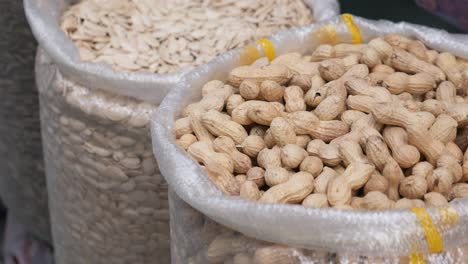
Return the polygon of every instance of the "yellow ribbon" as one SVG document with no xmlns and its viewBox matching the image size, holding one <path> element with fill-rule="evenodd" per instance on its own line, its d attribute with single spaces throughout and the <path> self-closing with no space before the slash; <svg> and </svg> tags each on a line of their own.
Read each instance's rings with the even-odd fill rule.
<svg viewBox="0 0 468 264">
<path fill-rule="evenodd" d="M 359 27 L 354 23 L 353 16 L 350 14 L 342 14 L 342 16 L 341 16 L 343 20 L 347 26 L 351 34 L 353 44 L 358 44 L 363 43 L 363 42 Z"/>
<path fill-rule="evenodd" d="M 267 38 L 262 38 L 257 41 L 261 46 L 263 50 L 266 57 L 271 61 L 275 58 L 275 49 L 273 43 Z"/>
</svg>

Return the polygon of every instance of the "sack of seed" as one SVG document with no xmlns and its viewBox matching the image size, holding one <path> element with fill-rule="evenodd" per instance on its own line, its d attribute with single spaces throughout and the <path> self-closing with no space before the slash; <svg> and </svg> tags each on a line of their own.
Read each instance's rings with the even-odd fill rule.
<svg viewBox="0 0 468 264">
<path fill-rule="evenodd" d="M 0 17 L 0 31 L 3 36 L 0 41 L 0 55 L 3 67 L 0 76 L 0 83 L 2 99 L 0 106 L 0 169 L 1 173 L 0 182 L 0 195 L 3 202 L 8 209 L 25 228 L 39 239 L 50 242 L 49 220 L 47 205 L 47 196 L 43 166 L 42 152 L 40 136 L 39 103 L 34 81 L 34 63 L 36 43 L 25 18 L 22 1 L 5 1 L 0 4 L 0 8 L 7 11 Z"/>
<path fill-rule="evenodd" d="M 205 63 L 222 52 L 240 46 L 281 29 L 308 24 L 314 21 L 314 17 L 321 18 L 337 14 L 337 1 L 303 1 L 298 0 L 276 1 L 143 1 L 131 0 L 38 1 L 25 0 L 25 10 L 33 31 L 43 51 L 37 53 L 36 75 L 40 96 L 42 129 L 46 168 L 55 252 L 58 263 L 149 263 L 157 259 L 162 263 L 170 262 L 169 221 L 167 198 L 167 185 L 160 174 L 152 152 L 149 124 L 150 116 L 170 88 L 176 85 L 190 68 Z"/>
<path fill-rule="evenodd" d="M 168 94 L 153 117 L 152 126 L 153 149 L 161 171 L 170 186 L 171 232 L 173 259 L 177 263 L 409 263 L 466 263 L 467 201 L 460 198 L 468 196 L 466 165 L 468 161 L 467 115 L 468 45 L 446 32 L 412 24 L 370 20 L 344 15 L 326 22 L 278 33 L 265 41 L 268 45 L 253 46 L 227 53 L 191 73 Z M 267 55 L 243 65 L 247 55 L 263 53 Z"/>
</svg>

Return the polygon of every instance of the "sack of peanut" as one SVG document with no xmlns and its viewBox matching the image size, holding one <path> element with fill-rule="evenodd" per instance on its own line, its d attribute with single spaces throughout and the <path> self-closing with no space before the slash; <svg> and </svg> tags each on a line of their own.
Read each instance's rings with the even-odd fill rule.
<svg viewBox="0 0 468 264">
<path fill-rule="evenodd" d="M 0 93 L 2 97 L 0 104 L 0 196 L 9 213 L 13 214 L 16 220 L 38 239 L 50 242 L 49 219 L 47 204 L 47 198 L 40 133 L 39 105 L 37 92 L 34 80 L 34 63 L 36 43 L 30 30 L 24 14 L 22 1 L 1 1 L 0 9 L 5 11 L 0 17 L 0 33 L 5 37 L 0 38 L 0 59 L 1 63 L 0 80 Z"/>
<path fill-rule="evenodd" d="M 326 18 L 337 14 L 337 1 L 271 0 L 267 1 L 189 0 L 163 1 L 128 0 L 39 1 L 25 0 L 25 10 L 41 49 L 36 60 L 36 76 L 39 88 L 43 139 L 54 244 L 57 263 L 170 263 L 169 213 L 167 198 L 167 185 L 160 173 L 152 152 L 150 132 L 150 117 L 168 91 L 177 84 L 188 71 L 206 63 L 222 52 L 239 47 L 282 29 L 310 24 L 316 16 Z"/>
<path fill-rule="evenodd" d="M 279 33 L 246 48 L 227 53 L 190 74 L 168 94 L 153 117 L 152 126 L 153 149 L 161 171 L 169 185 L 172 250 L 174 263 L 467 263 L 468 202 L 462 198 L 468 196 L 468 96 L 468 46 L 446 32 L 412 24 L 368 20 L 345 14 L 329 21 Z"/>
</svg>

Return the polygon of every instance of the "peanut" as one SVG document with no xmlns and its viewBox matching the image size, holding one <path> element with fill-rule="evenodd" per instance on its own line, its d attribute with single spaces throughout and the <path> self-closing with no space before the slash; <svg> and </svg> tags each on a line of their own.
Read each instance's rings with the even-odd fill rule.
<svg viewBox="0 0 468 264">
<path fill-rule="evenodd" d="M 227 171 L 230 173 L 234 173 L 234 164 L 231 158 L 227 154 L 215 152 L 211 142 L 204 141 L 200 141 L 195 143 L 191 144 L 187 151 L 195 160 L 204 164 L 208 170 L 212 171 L 216 171 L 218 169 L 222 169 Z"/>
<path fill-rule="evenodd" d="M 439 140 L 444 143 L 447 144 L 448 142 L 452 142 L 456 139 L 457 131 L 458 124 L 456 120 L 449 116 L 444 114 L 442 114 L 437 117 L 435 121 L 429 130 L 430 133 L 434 139 Z"/>
<path fill-rule="evenodd" d="M 462 88 L 463 82 L 462 72 L 461 72 L 457 66 L 458 66 L 455 56 L 447 52 L 444 52 L 439 54 L 435 62 L 436 65 L 445 72 L 446 75 L 448 80 L 452 82 L 457 88 Z"/>
<path fill-rule="evenodd" d="M 342 135 L 346 134 L 349 130 L 349 126 L 344 123 L 344 122 L 336 120 L 324 121 L 320 121 L 313 113 L 305 111 L 298 111 L 287 115 L 288 119 L 293 126 L 296 134 L 306 134 L 310 135 L 313 139 L 320 139 L 326 142 L 328 142 Z"/>
<path fill-rule="evenodd" d="M 306 104 L 312 107 L 315 107 L 321 103 L 321 102 L 326 96 L 327 91 L 326 90 L 325 81 L 318 75 L 316 75 L 311 78 L 311 83 L 310 88 L 305 95 L 304 98 Z"/>
<path fill-rule="evenodd" d="M 240 186 L 247 180 L 247 176 L 244 174 L 239 174 L 235 176 L 236 181 L 239 183 L 239 187 Z"/>
<path fill-rule="evenodd" d="M 248 180 L 247 179 L 240 187 L 240 197 L 244 198 L 245 199 L 256 201 L 261 197 L 260 190 L 259 192 L 258 186 L 254 181 Z"/>
<path fill-rule="evenodd" d="M 449 199 L 453 199 L 460 198 L 468 197 L 468 183 L 459 183 L 455 184 L 448 195 Z"/>
<path fill-rule="evenodd" d="M 271 149 L 266 148 L 259 152 L 257 158 L 257 162 L 259 166 L 265 169 L 273 168 L 277 167 L 281 167 L 281 149 L 276 146 Z"/>
<path fill-rule="evenodd" d="M 424 199 L 426 206 L 442 207 L 448 205 L 448 201 L 447 200 L 444 196 L 439 193 L 435 192 L 431 192 L 424 195 Z"/>
<path fill-rule="evenodd" d="M 388 197 L 384 194 L 380 192 L 376 191 L 371 191 L 362 198 L 358 197 L 354 197 L 351 202 L 351 206 L 356 209 L 375 210 L 387 210 L 393 208 L 394 202 L 388 199 Z"/>
<path fill-rule="evenodd" d="M 259 102 L 254 106 L 256 107 L 252 107 L 247 111 L 247 115 L 249 119 L 258 124 L 263 125 L 270 125 L 272 120 L 276 117 L 282 116 L 281 115 L 281 111 L 276 107 L 275 107 L 274 103 L 260 102 Z"/>
<path fill-rule="evenodd" d="M 214 110 L 211 110 L 202 115 L 202 123 L 213 135 L 218 136 L 225 136 L 229 137 L 234 140 L 235 144 L 241 144 L 245 139 L 248 135 L 245 129 L 239 124 L 233 121 L 226 120 L 221 113 Z"/>
<path fill-rule="evenodd" d="M 305 172 L 300 172 L 295 174 L 287 181 L 283 183 L 274 186 L 267 190 L 259 200 L 260 202 L 275 203 L 300 203 L 313 191 L 314 187 L 314 180 L 313 176 L 309 173 Z"/>
<path fill-rule="evenodd" d="M 252 181 L 260 188 L 265 184 L 265 180 L 264 177 L 265 171 L 263 168 L 259 167 L 253 167 L 248 170 L 246 175 L 248 181 Z"/>
<path fill-rule="evenodd" d="M 429 74 L 424 72 L 413 75 L 409 75 L 405 73 L 401 72 L 396 72 L 391 74 L 384 80 L 383 85 L 393 94 L 399 94 L 403 92 L 407 92 L 413 94 L 424 94 L 436 88 L 436 83 L 434 78 Z"/>
<path fill-rule="evenodd" d="M 245 102 L 241 95 L 237 94 L 232 94 L 228 99 L 226 103 L 226 109 L 227 113 L 231 115 L 233 110 L 241 104 Z"/>
<path fill-rule="evenodd" d="M 367 115 L 363 112 L 355 110 L 345 110 L 341 115 L 341 120 L 350 126 L 356 121 L 364 116 L 366 116 Z"/>
<path fill-rule="evenodd" d="M 249 134 L 250 135 L 258 136 L 262 138 L 264 137 L 267 129 L 266 127 L 258 125 L 255 125 L 250 129 Z"/>
<path fill-rule="evenodd" d="M 426 73 L 434 77 L 437 83 L 446 79 L 445 73 L 437 67 L 429 63 L 419 59 L 414 55 L 405 51 L 401 50 L 395 50 L 391 58 L 391 63 L 394 68 L 403 72 L 410 73 Z"/>
<path fill-rule="evenodd" d="M 181 138 L 183 135 L 187 134 L 191 134 L 193 131 L 191 125 L 190 119 L 189 117 L 185 117 L 175 121 L 173 130 L 175 135 L 177 139 Z"/>
<path fill-rule="evenodd" d="M 311 174 L 315 177 L 317 177 L 321 172 L 323 168 L 323 163 L 321 159 L 317 157 L 311 156 L 307 156 L 301 163 L 299 169 L 301 171 L 309 172 Z"/>
<path fill-rule="evenodd" d="M 344 173 L 339 176 L 334 178 L 329 184 L 327 194 L 329 202 L 332 206 L 340 204 L 348 204 L 351 202 L 352 192 L 353 191 L 358 189 L 365 185 L 375 168 L 371 165 L 362 163 L 351 163 L 346 169 Z"/>
<path fill-rule="evenodd" d="M 383 135 L 385 142 L 391 150 L 393 157 L 400 167 L 405 168 L 410 168 L 420 160 L 420 155 L 419 150 L 415 147 L 408 144 L 408 137 L 406 132 L 403 128 L 387 126 L 383 131 Z"/>
<path fill-rule="evenodd" d="M 265 143 L 262 137 L 257 135 L 248 135 L 242 143 L 241 146 L 243 153 L 247 155 L 252 158 L 253 158 L 257 157 L 258 153 L 266 147 Z"/>
<path fill-rule="evenodd" d="M 312 140 L 310 136 L 306 135 L 297 135 L 296 138 L 297 140 L 295 144 L 299 146 L 300 147 L 305 149 L 310 141 Z"/>
<path fill-rule="evenodd" d="M 277 102 L 282 101 L 285 89 L 285 88 L 280 85 L 276 82 L 271 80 L 266 80 L 261 83 L 260 88 L 260 96 L 266 100 L 266 101 L 273 102 Z"/>
<path fill-rule="evenodd" d="M 248 100 L 252 100 L 257 99 L 260 93 L 260 88 L 258 83 L 252 80 L 246 79 L 248 80 L 245 80 L 240 84 L 239 89 L 240 94 L 244 99 Z"/>
<path fill-rule="evenodd" d="M 364 193 L 366 194 L 373 191 L 379 191 L 377 192 L 387 193 L 389 187 L 389 183 L 387 179 L 381 175 L 378 171 L 374 171 L 369 180 L 365 185 L 364 188 Z"/>
<path fill-rule="evenodd" d="M 273 138 L 277 145 L 282 147 L 288 144 L 294 144 L 297 140 L 295 130 L 293 125 L 286 119 L 282 117 L 277 117 L 272 120 L 270 127 L 271 134 Z"/>
<path fill-rule="evenodd" d="M 313 139 L 315 140 L 310 141 L 307 146 L 307 149 L 306 149 L 309 154 L 313 156 L 319 156 L 319 152 L 322 147 L 326 146 L 325 142 L 322 142 L 324 141 L 317 139 Z M 467 158 L 468 160 L 468 157 Z"/>
<path fill-rule="evenodd" d="M 336 60 L 325 60 L 327 61 L 322 61 L 319 65 L 318 69 L 320 73 L 320 76 L 326 81 L 330 81 L 338 79 L 346 72 L 346 68 Z"/>
<path fill-rule="evenodd" d="M 231 138 L 223 136 L 216 138 L 213 142 L 213 147 L 216 152 L 223 153 L 229 155 L 233 162 L 234 166 L 234 172 L 240 174 L 244 174 L 248 172 L 252 166 L 251 159 L 247 155 L 242 153 L 238 151 L 234 142 Z"/>
<path fill-rule="evenodd" d="M 417 40 L 414 40 L 410 39 L 398 34 L 390 34 L 386 36 L 385 35 L 384 39 L 386 42 L 395 47 L 401 48 L 406 50 L 416 57 L 421 60 L 428 61 L 427 50 L 423 43 Z"/>
<path fill-rule="evenodd" d="M 276 144 L 275 139 L 274 139 L 270 129 L 266 130 L 264 138 L 263 137 L 266 147 L 268 148 L 272 148 L 277 145 Z"/>
<path fill-rule="evenodd" d="M 306 110 L 306 105 L 304 99 L 304 93 L 302 89 L 300 87 L 296 86 L 290 86 L 285 89 L 284 96 L 285 106 L 286 112 L 290 112 L 289 113 L 298 111 L 302 111 Z"/>
<path fill-rule="evenodd" d="M 197 138 L 192 134 L 185 134 L 177 140 L 177 143 L 182 149 L 187 150 L 190 145 L 196 142 L 197 142 Z"/>
<path fill-rule="evenodd" d="M 302 204 L 304 207 L 315 208 L 329 208 L 329 205 L 328 200 L 326 194 L 320 193 L 313 193 L 315 194 L 311 194 L 304 199 L 302 203 Z"/>
<path fill-rule="evenodd" d="M 199 110 L 195 110 L 189 116 L 192 129 L 195 135 L 199 141 L 212 141 L 214 138 L 212 134 L 208 131 L 202 123 L 202 112 Z"/>
<path fill-rule="evenodd" d="M 265 80 L 272 80 L 276 82 L 281 85 L 286 83 L 292 78 L 291 74 L 289 70 L 286 66 L 282 65 L 274 64 L 269 65 L 258 68 L 254 68 L 250 66 L 241 66 L 236 68 L 231 71 L 228 77 L 228 82 L 235 87 L 239 87 L 241 83 L 245 80 L 251 80 L 260 83 Z"/>
<path fill-rule="evenodd" d="M 288 144 L 281 148 L 281 155 L 280 153 L 282 165 L 286 168 L 292 169 L 297 168 L 308 155 L 307 151 L 297 145 L 293 144 Z"/>
<path fill-rule="evenodd" d="M 324 167 L 321 174 L 315 179 L 315 184 L 314 193 L 316 193 L 327 194 L 328 186 L 331 181 L 336 177 L 339 175 L 332 169 L 328 167 Z"/>
<path fill-rule="evenodd" d="M 265 181 L 268 186 L 271 187 L 285 182 L 288 181 L 291 175 L 289 171 L 282 167 L 271 167 L 265 170 Z"/>
</svg>

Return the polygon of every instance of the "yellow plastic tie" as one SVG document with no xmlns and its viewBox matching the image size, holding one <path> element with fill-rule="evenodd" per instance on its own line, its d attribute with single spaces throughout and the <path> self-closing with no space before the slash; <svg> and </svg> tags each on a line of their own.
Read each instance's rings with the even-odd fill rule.
<svg viewBox="0 0 468 264">
<path fill-rule="evenodd" d="M 261 57 L 261 53 L 254 44 L 251 44 L 247 46 L 241 51 L 241 57 L 240 61 L 241 65 L 249 65 Z"/>
<path fill-rule="evenodd" d="M 413 253 L 409 256 L 409 260 L 410 264 L 425 264 L 425 262 L 424 257 L 422 253 Z"/>
<path fill-rule="evenodd" d="M 441 218 L 441 222 L 443 226 L 453 225 L 457 223 L 459 219 L 459 217 L 458 213 L 455 208 L 454 208 L 450 206 L 446 206 L 448 207 L 438 208 L 438 211 Z"/>
<path fill-rule="evenodd" d="M 263 50 L 266 57 L 271 61 L 275 58 L 275 49 L 273 43 L 267 38 L 262 38 L 257 41 L 261 46 Z"/>
<path fill-rule="evenodd" d="M 316 33 L 319 43 L 336 44 L 339 42 L 338 36 L 336 31 L 336 27 L 330 23 L 319 28 Z"/>
<path fill-rule="evenodd" d="M 422 228 L 425 235 L 428 246 L 431 253 L 438 253 L 442 252 L 444 248 L 443 245 L 443 241 L 441 236 L 439 232 L 433 222 L 431 217 L 425 208 L 421 207 L 414 207 L 410 209 L 417 217 L 418 221 Z"/>
<path fill-rule="evenodd" d="M 347 26 L 348 28 L 351 33 L 352 41 L 353 44 L 358 44 L 363 43 L 363 42 L 359 27 L 355 24 L 353 19 L 353 15 L 346 13 L 347 14 L 342 14 L 342 18 Z"/>
</svg>

